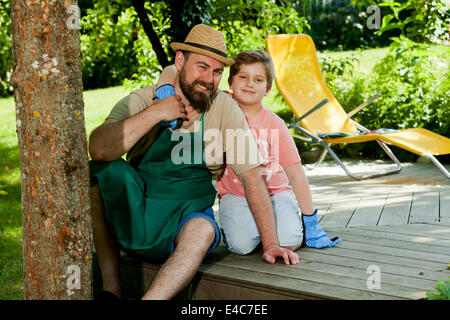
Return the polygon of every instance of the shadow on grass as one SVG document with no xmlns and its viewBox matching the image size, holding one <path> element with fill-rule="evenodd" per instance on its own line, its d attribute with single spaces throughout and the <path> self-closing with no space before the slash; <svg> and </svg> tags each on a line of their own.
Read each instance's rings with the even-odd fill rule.
<svg viewBox="0 0 450 320">
<path fill-rule="evenodd" d="M 18 146 L 16 145 L 13 147 L 8 146 L 3 143 L 0 142 L 0 175 L 7 173 L 6 171 L 12 170 L 16 169 L 20 167 L 20 158 Z"/>
<path fill-rule="evenodd" d="M 16 234 L 4 231 L 0 233 L 0 300 L 19 300 L 23 298 L 23 269 L 21 231 Z"/>
</svg>

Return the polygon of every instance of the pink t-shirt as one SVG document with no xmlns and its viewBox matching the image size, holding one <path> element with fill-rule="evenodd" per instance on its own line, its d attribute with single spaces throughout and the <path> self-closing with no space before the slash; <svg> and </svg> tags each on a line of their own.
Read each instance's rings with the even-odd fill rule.
<svg viewBox="0 0 450 320">
<path fill-rule="evenodd" d="M 287 190 L 292 191 L 292 187 L 289 185 L 289 181 L 282 167 L 287 166 L 300 162 L 300 158 L 298 151 L 291 135 L 283 120 L 270 110 L 262 106 L 262 110 L 259 116 L 254 118 L 246 117 L 250 128 L 257 143 L 260 151 L 267 162 L 261 166 L 261 171 L 270 195 Z M 219 194 L 219 198 L 227 194 L 232 194 L 240 196 L 245 196 L 244 190 L 238 178 L 231 168 L 227 164 L 224 174 L 218 179 L 217 183 Z"/>
</svg>

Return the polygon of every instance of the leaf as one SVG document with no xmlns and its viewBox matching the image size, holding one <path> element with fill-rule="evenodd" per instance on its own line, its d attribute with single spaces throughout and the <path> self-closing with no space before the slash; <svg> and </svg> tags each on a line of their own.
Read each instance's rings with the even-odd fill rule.
<svg viewBox="0 0 450 320">
<path fill-rule="evenodd" d="M 391 14 L 384 16 L 382 20 L 382 27 L 386 26 L 386 25 L 395 17 Z"/>
<path fill-rule="evenodd" d="M 378 4 L 378 6 L 393 7 L 400 7 L 400 3 L 396 2 L 394 2 L 390 3 L 392 2 L 385 3 L 387 2 Z"/>
<path fill-rule="evenodd" d="M 400 23 L 391 23 L 386 26 L 381 28 L 379 31 L 380 34 L 388 30 L 394 29 L 397 28 L 401 28 L 402 26 L 402 24 Z"/>
<path fill-rule="evenodd" d="M 428 299 L 429 300 L 445 300 L 445 298 L 441 295 L 437 293 L 429 291 L 425 293 L 427 294 L 426 295 Z"/>
</svg>

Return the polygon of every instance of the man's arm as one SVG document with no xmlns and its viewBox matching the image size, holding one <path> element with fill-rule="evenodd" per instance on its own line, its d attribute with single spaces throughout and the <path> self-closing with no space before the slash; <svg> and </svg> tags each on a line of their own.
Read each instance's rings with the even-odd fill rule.
<svg viewBox="0 0 450 320">
<path fill-rule="evenodd" d="M 99 161 L 112 161 L 117 159 L 130 150 L 134 145 L 141 138 L 155 125 L 160 121 L 166 121 L 178 118 L 185 118 L 187 114 L 179 96 L 172 96 L 162 100 L 131 117 L 122 121 L 111 122 L 107 121 L 93 131 L 90 136 L 89 145 L 89 151 L 92 159 Z"/>
<path fill-rule="evenodd" d="M 260 172 L 260 166 L 243 173 L 238 176 L 244 189 L 249 207 L 252 213 L 259 232 L 264 253 L 263 255 L 263 259 L 270 263 L 275 263 L 277 257 L 282 257 L 286 264 L 297 264 L 299 261 L 298 255 L 290 250 L 280 247 L 277 236 L 275 224 L 275 219 L 271 200 L 266 186 Z"/>
</svg>

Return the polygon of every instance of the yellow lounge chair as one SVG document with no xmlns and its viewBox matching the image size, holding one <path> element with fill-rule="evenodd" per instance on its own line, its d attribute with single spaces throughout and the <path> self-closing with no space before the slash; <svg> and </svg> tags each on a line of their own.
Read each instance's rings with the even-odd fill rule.
<svg viewBox="0 0 450 320">
<path fill-rule="evenodd" d="M 386 144 L 391 144 L 428 158 L 450 179 L 450 174 L 433 155 L 450 154 L 450 139 L 425 129 L 418 128 L 401 130 L 391 130 L 382 129 L 371 131 L 351 119 L 353 115 L 380 96 L 379 93 L 347 114 L 329 90 L 322 77 L 316 53 L 315 46 L 310 36 L 303 34 L 294 34 L 292 35 L 271 35 L 267 37 L 267 50 L 273 60 L 275 68 L 275 79 L 277 87 L 297 118 L 294 123 L 287 125 L 299 131 L 304 135 L 293 134 L 293 136 L 312 143 L 320 143 L 324 148 L 323 153 L 313 167 L 321 163 L 328 152 L 349 176 L 357 180 L 399 172 L 402 168 L 401 164 Z M 360 176 L 351 173 L 330 147 L 332 143 L 359 143 L 368 141 L 376 141 L 396 164 L 396 168 L 378 173 Z"/>
</svg>

